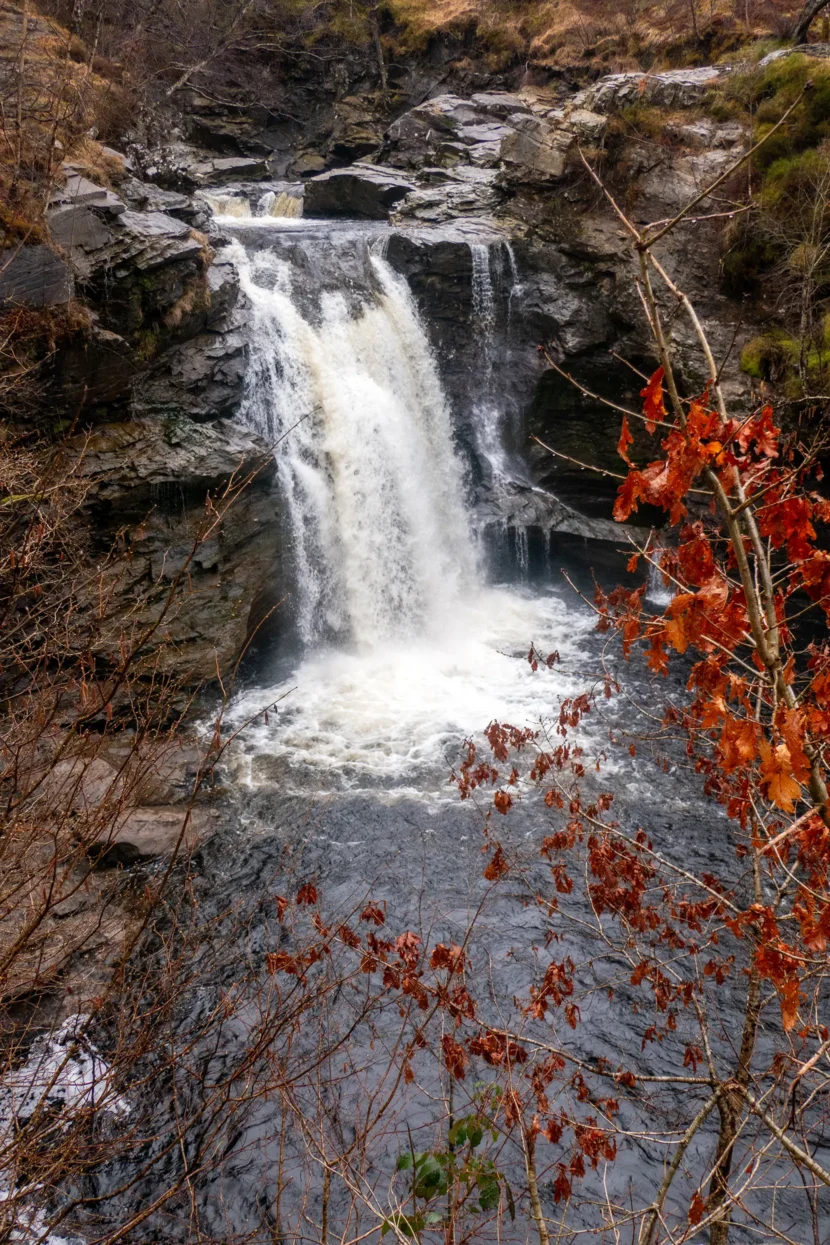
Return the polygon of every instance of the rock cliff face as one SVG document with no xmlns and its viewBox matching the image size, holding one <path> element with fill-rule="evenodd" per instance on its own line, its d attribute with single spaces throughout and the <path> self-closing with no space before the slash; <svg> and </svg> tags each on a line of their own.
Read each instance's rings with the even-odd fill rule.
<svg viewBox="0 0 830 1245">
<path fill-rule="evenodd" d="M 49 375 L 48 418 L 88 429 L 76 437 L 94 533 L 103 550 L 118 536 L 131 555 L 119 569 L 117 597 L 142 629 L 155 620 L 167 599 L 169 587 L 186 565 L 183 587 L 158 634 L 173 643 L 165 655 L 189 681 L 210 680 L 232 668 L 246 641 L 250 619 L 263 615 L 270 586 L 279 581 L 280 537 L 271 448 L 233 419 L 243 396 L 244 338 L 234 267 L 217 261 L 207 238 L 192 227 L 201 207 L 189 198 L 134 179 L 125 168 L 116 193 L 96 185 L 71 168 L 46 217 L 53 245 L 22 248 L 16 267 L 0 292 L 0 300 L 42 309 L 75 295 L 85 307 L 86 320 L 55 354 Z M 221 514 L 208 522 L 209 533 L 193 551 L 196 533 L 205 529 L 208 496 Z M 227 504 L 239 481 L 250 477 L 250 484 Z"/>
<path fill-rule="evenodd" d="M 340 154 L 359 154 L 359 162 L 320 175 L 309 162 L 304 188 L 272 180 L 275 163 L 256 151 L 257 139 L 238 117 L 232 157 L 175 144 L 141 156 L 139 168 L 121 157 L 115 193 L 71 167 L 47 214 L 53 245 L 24 247 L 2 274 L 0 299 L 43 308 L 78 297 L 88 310 L 88 323 L 53 359 L 51 403 L 55 415 L 91 428 L 84 458 L 96 523 L 103 540 L 125 528 L 133 551 L 130 592 L 161 590 L 185 559 L 208 494 L 219 494 L 238 473 L 254 471 L 254 480 L 192 562 L 189 594 L 167 626 L 183 664 L 196 680 L 232 666 L 252 620 L 262 618 L 279 587 L 278 503 L 269 448 L 234 419 L 244 395 L 246 315 L 232 263 L 215 257 L 225 240 L 211 210 L 245 215 L 257 201 L 310 215 L 390 220 L 386 257 L 409 281 L 432 335 L 462 437 L 471 451 L 482 514 L 518 526 L 607 536 L 615 481 L 580 468 L 587 460 L 614 472 L 618 416 L 600 405 L 597 395 L 637 403 L 641 377 L 655 366 L 635 282 L 636 258 L 621 223 L 583 170 L 579 149 L 604 145 L 611 116 L 635 97 L 672 110 L 665 143 L 630 136 L 606 173 L 636 224 L 667 218 L 740 156 L 747 138 L 739 126 L 701 119 L 700 103 L 722 68 L 653 75 L 616 75 L 570 96 L 539 88 L 436 95 L 398 117 L 383 135 L 370 131 L 354 101 L 342 110 L 352 134 Z M 716 220 L 685 221 L 662 245 L 660 260 L 689 292 L 725 365 L 726 389 L 738 405 L 749 397 L 735 361 L 751 328 L 719 291 Z M 484 372 L 500 413 L 502 435 L 514 481 L 496 497 L 488 485 L 469 381 Z M 671 323 L 688 392 L 702 388 L 705 370 L 690 329 L 675 316 Z M 716 200 L 698 208 L 703 218 L 720 208 Z M 481 280 L 490 284 L 483 307 Z"/>
</svg>

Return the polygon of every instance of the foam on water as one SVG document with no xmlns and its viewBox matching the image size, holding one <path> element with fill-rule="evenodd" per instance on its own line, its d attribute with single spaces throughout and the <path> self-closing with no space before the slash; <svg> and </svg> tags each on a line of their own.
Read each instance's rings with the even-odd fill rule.
<svg viewBox="0 0 830 1245">
<path fill-rule="evenodd" d="M 331 790 L 380 788 L 434 795 L 447 791 L 447 777 L 465 738 L 479 737 L 491 719 L 536 728 L 558 710 L 559 698 L 583 689 L 579 680 L 580 642 L 592 625 L 590 618 L 575 613 L 558 597 L 543 599 L 513 590 L 482 587 L 457 609 L 443 636 L 380 644 L 370 650 L 327 648 L 308 656 L 288 680 L 275 687 L 258 689 L 238 699 L 233 715 L 236 722 L 259 715 L 245 733 L 244 751 L 238 755 L 239 777 L 255 785 L 277 781 L 291 789 Z M 558 649 L 563 667 L 532 669 L 525 658 L 532 640 L 542 653 Z"/>
<path fill-rule="evenodd" d="M 537 725 L 575 687 L 561 670 L 531 672 L 526 657 L 530 643 L 576 661 L 588 620 L 565 605 L 563 599 L 486 586 L 469 521 L 463 464 L 454 440 L 451 417 L 429 341 L 406 282 L 367 244 L 365 261 L 368 284 L 357 305 L 343 294 L 322 292 L 316 304 L 303 296 L 304 271 L 279 247 L 246 253 L 238 241 L 232 247 L 252 316 L 245 417 L 275 448 L 296 584 L 293 613 L 306 654 L 289 679 L 241 696 L 232 709 L 235 724 L 254 718 L 236 755 L 242 779 L 322 791 L 373 787 L 433 791 L 443 788 L 460 743 L 496 718 L 518 726 Z"/>
</svg>

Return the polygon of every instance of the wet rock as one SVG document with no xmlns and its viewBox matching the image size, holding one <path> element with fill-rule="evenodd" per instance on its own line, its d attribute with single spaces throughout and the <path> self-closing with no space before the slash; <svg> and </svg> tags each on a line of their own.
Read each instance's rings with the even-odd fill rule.
<svg viewBox="0 0 830 1245">
<path fill-rule="evenodd" d="M 386 219 L 393 207 L 416 188 L 414 183 L 395 170 L 367 164 L 358 164 L 342 170 L 333 170 L 309 181 L 305 188 L 304 215 L 310 217 L 346 216 L 373 219 Z"/>
<path fill-rule="evenodd" d="M 201 423 L 232 416 L 241 404 L 244 391 L 246 333 L 241 321 L 232 320 L 226 325 L 214 326 L 197 334 L 181 345 L 168 349 L 153 365 L 134 396 L 133 409 L 137 416 L 174 416 L 181 413 Z"/>
<path fill-rule="evenodd" d="M 192 225 L 203 214 L 201 208 L 189 195 L 164 189 L 151 183 L 142 182 L 135 179 L 131 179 L 120 187 L 122 196 L 133 210 L 147 212 L 163 212 L 180 219 Z"/>
<path fill-rule="evenodd" d="M 3 252 L 0 264 L 0 308 L 23 306 L 33 309 L 41 309 L 67 303 L 74 294 L 74 281 L 72 272 L 67 262 L 45 244 L 23 246 Z"/>
<path fill-rule="evenodd" d="M 78 468 L 90 483 L 88 502 L 96 537 L 106 549 L 117 533 L 124 533 L 132 554 L 112 588 L 114 610 L 121 599 L 137 627 L 150 626 L 168 602 L 169 587 L 183 571 L 188 581 L 165 614 L 163 632 L 169 643 L 161 652 L 162 661 L 186 684 L 213 679 L 233 668 L 247 640 L 249 610 L 265 584 L 279 584 L 281 551 L 277 496 L 274 487 L 275 464 L 270 447 L 238 423 L 222 420 L 203 426 L 181 416 L 165 419 L 153 418 L 98 426 L 78 445 L 83 454 Z M 204 523 L 207 493 L 218 499 L 219 517 L 194 552 L 194 539 Z M 231 481 L 248 482 L 229 503 L 221 501 Z"/>
<path fill-rule="evenodd" d="M 504 199 L 504 193 L 498 185 L 496 172 L 469 166 L 459 166 L 451 171 L 442 169 L 426 170 L 417 180 L 422 181 L 425 177 L 434 184 L 425 186 L 411 193 L 398 205 L 393 214 L 394 219 L 415 219 L 427 222 L 447 222 L 466 215 L 489 217 Z"/>
<path fill-rule="evenodd" d="M 56 382 L 66 407 L 76 413 L 89 413 L 90 408 L 109 406 L 128 399 L 138 362 L 130 344 L 118 334 L 106 330 L 95 324 L 89 332 L 79 336 L 57 356 L 55 368 Z"/>
<path fill-rule="evenodd" d="M 649 529 L 622 528 L 612 520 L 586 516 L 545 490 L 517 482 L 502 484 L 497 489 L 489 490 L 476 507 L 477 520 L 485 529 L 488 525 L 522 529 L 534 529 L 544 533 L 561 532 L 597 541 L 621 541 L 626 534 L 645 541 Z"/>
<path fill-rule="evenodd" d="M 152 504 L 168 505 L 167 489 L 179 490 L 179 501 L 196 492 L 202 501 L 207 492 L 222 490 L 237 472 L 244 476 L 259 469 L 258 487 L 268 486 L 276 473 L 273 458 L 264 442 L 241 425 L 228 421 L 218 421 L 209 425 L 199 425 L 182 418 L 168 421 L 139 420 L 102 425 L 84 439 L 84 453 L 79 465 L 80 474 L 90 482 L 90 499 L 98 503 L 107 503 L 123 514 L 140 515 Z"/>
<path fill-rule="evenodd" d="M 147 153 L 142 164 L 144 178 L 168 190 L 183 192 L 190 192 L 207 185 L 218 185 L 241 180 L 257 181 L 265 179 L 271 175 L 267 160 L 261 157 L 235 156 L 217 157 L 183 143 L 177 143 Z"/>
<path fill-rule="evenodd" d="M 202 252 L 203 244 L 192 236 L 192 231 L 186 222 L 178 220 L 162 212 L 137 212 L 127 211 L 113 224 L 110 243 L 103 261 L 108 268 L 128 265 L 139 272 L 144 272 L 187 258 L 195 257 Z"/>
</svg>

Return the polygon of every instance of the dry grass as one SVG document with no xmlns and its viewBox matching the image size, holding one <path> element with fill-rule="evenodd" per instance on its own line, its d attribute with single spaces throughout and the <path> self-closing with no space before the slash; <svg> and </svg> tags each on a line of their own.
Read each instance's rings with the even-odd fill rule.
<svg viewBox="0 0 830 1245">
<path fill-rule="evenodd" d="M 783 36 L 799 8 L 786 0 L 752 0 L 737 5 L 734 0 L 695 0 L 693 21 L 691 0 L 655 3 L 650 0 L 387 0 L 387 7 L 402 32 L 402 50 L 413 50 L 438 34 L 461 34 L 473 28 L 493 59 L 504 63 L 524 57 L 542 65 L 561 68 L 586 64 L 625 69 L 706 59 L 768 34 Z"/>
</svg>

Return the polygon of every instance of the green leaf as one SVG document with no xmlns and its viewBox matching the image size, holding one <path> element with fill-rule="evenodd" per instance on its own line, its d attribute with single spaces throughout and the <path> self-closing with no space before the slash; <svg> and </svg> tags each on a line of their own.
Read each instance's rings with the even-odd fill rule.
<svg viewBox="0 0 830 1245">
<path fill-rule="evenodd" d="M 411 1152 L 399 1154 L 396 1166 L 396 1170 L 399 1171 L 407 1170 L 411 1168 L 413 1164 L 413 1157 Z"/>
<path fill-rule="evenodd" d="M 504 1184 L 508 1206 L 508 1210 L 512 1221 L 515 1221 L 516 1211 L 514 1199 L 511 1188 L 508 1182 L 505 1179 Z"/>
<path fill-rule="evenodd" d="M 406 1236 L 411 1237 L 416 1235 L 424 1226 L 423 1216 L 417 1215 L 410 1217 L 398 1212 L 384 1221 L 381 1230 L 381 1236 L 385 1236 L 393 1227 Z"/>
<path fill-rule="evenodd" d="M 483 1138 L 483 1131 L 480 1125 L 476 1122 L 470 1129 L 468 1133 L 468 1137 L 470 1145 L 474 1149 L 480 1145 Z"/>
<path fill-rule="evenodd" d="M 459 1121 L 450 1129 L 448 1137 L 450 1146 L 456 1147 L 464 1144 L 468 1135 L 465 1121 Z"/>
<path fill-rule="evenodd" d="M 484 1181 L 479 1183 L 479 1200 L 482 1211 L 486 1211 L 494 1209 L 499 1204 L 499 1186 L 498 1182 L 494 1180 Z"/>
<path fill-rule="evenodd" d="M 426 1214 L 425 1219 L 425 1224 L 434 1224 L 443 1222 L 444 1217 L 442 1213 L 435 1211 L 431 1211 Z"/>
</svg>

